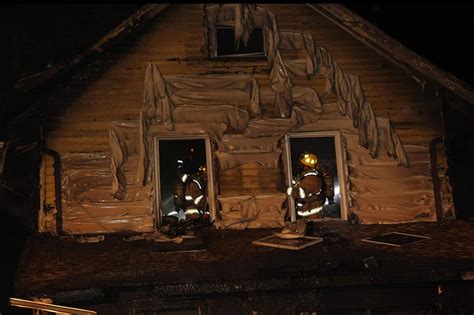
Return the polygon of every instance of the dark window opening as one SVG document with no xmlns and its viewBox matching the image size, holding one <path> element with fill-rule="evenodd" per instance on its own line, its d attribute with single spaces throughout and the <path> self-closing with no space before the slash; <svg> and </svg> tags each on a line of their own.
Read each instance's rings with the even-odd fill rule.
<svg viewBox="0 0 474 315">
<path fill-rule="evenodd" d="M 234 41 L 234 28 L 230 27 L 216 27 L 216 57 L 256 57 L 265 56 L 263 28 L 255 28 L 250 35 L 250 36 L 246 46 L 241 39 L 238 46 Z"/>
<path fill-rule="evenodd" d="M 206 158 L 205 139 L 192 139 L 168 140 L 160 139 L 159 144 L 159 150 L 160 152 L 159 161 L 161 196 L 162 216 L 174 216 L 180 219 L 185 219 L 185 210 L 197 206 L 190 200 L 186 200 L 184 194 L 185 185 L 182 180 L 184 175 L 191 180 L 195 177 L 201 178 L 198 174 L 199 168 L 207 163 Z M 200 210 L 207 210 L 207 202 L 205 208 Z M 204 185 L 201 179 L 200 185 Z"/>
<path fill-rule="evenodd" d="M 307 137 L 303 138 L 290 138 L 290 143 L 292 171 L 292 178 L 295 178 L 304 171 L 300 162 L 299 158 L 303 152 L 310 152 L 316 154 L 320 163 L 330 169 L 333 176 L 333 182 L 335 194 L 334 197 L 334 204 L 329 204 L 326 200 L 323 206 L 321 213 L 322 217 L 337 218 L 341 218 L 341 204 L 339 190 L 340 185 L 337 170 L 337 160 L 335 148 L 335 141 L 334 137 Z"/>
</svg>

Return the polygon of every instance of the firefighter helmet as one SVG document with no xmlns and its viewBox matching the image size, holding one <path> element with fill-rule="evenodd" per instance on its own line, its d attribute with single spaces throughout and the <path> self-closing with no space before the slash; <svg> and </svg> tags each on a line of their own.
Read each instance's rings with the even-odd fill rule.
<svg viewBox="0 0 474 315">
<path fill-rule="evenodd" d="M 306 152 L 305 152 L 301 154 L 299 158 L 300 163 L 306 166 L 308 166 L 314 168 L 318 163 L 318 159 L 316 155 L 312 153 Z"/>
</svg>

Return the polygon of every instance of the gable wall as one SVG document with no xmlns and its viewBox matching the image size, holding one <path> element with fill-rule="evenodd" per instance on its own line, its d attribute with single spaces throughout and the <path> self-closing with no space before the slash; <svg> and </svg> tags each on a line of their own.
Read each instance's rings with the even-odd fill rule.
<svg viewBox="0 0 474 315">
<path fill-rule="evenodd" d="M 45 131 L 46 145 L 62 155 L 70 153 L 103 153 L 106 157 L 110 154 L 109 143 L 109 123 L 119 120 L 138 120 L 143 98 L 143 84 L 146 65 L 151 61 L 157 64 L 163 74 L 254 74 L 262 88 L 268 86 L 267 61 L 234 61 L 226 62 L 205 60 L 200 55 L 202 36 L 201 20 L 202 16 L 202 6 L 197 4 L 180 4 L 170 6 L 144 28 L 142 34 L 129 36 L 106 50 L 95 60 L 81 67 L 71 80 L 56 89 L 43 103 L 49 109 L 45 113 Z M 365 95 L 372 106 L 377 116 L 390 118 L 403 144 L 427 145 L 431 139 L 441 135 L 441 128 L 438 102 L 432 91 L 427 91 L 421 102 L 421 87 L 403 71 L 390 63 L 311 9 L 302 4 L 294 5 L 274 5 L 266 4 L 261 6 L 271 9 L 276 15 L 280 30 L 304 31 L 313 35 L 317 45 L 325 46 L 334 57 L 344 71 L 360 76 Z M 43 170 L 44 197 L 45 203 L 54 206 L 54 181 L 51 161 L 46 158 Z M 310 86 L 322 94 L 326 78 L 321 77 L 310 80 L 303 78 L 294 79 L 293 84 L 301 86 Z M 323 102 L 334 102 L 336 98 L 329 98 Z"/>
<path fill-rule="evenodd" d="M 345 72 L 357 75 L 360 77 L 364 93 L 371 104 L 377 116 L 390 118 L 403 142 L 413 144 L 428 141 L 440 134 L 440 127 L 439 105 L 431 99 L 425 95 L 425 102 L 421 101 L 421 86 L 401 69 L 395 66 L 359 41 L 339 28 L 311 9 L 302 5 L 295 9 L 281 5 L 275 5 L 271 7 L 276 14 L 281 29 L 295 29 L 313 34 L 316 44 L 327 48 Z M 417 136 L 412 135 L 411 128 L 417 129 Z M 322 81 L 318 91 L 322 91 L 323 79 Z M 297 83 L 302 85 L 306 82 L 302 80 Z M 420 134 L 420 129 L 424 129 L 424 135 Z"/>
</svg>

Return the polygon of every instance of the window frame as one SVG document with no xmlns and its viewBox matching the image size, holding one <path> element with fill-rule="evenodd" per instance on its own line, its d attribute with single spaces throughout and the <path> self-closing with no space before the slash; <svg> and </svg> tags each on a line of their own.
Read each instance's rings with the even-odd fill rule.
<svg viewBox="0 0 474 315">
<path fill-rule="evenodd" d="M 208 170 L 207 175 L 208 184 L 207 185 L 208 200 L 209 206 L 209 213 L 211 222 L 215 221 L 217 214 L 217 205 L 215 189 L 214 159 L 211 142 L 211 138 L 207 135 L 158 135 L 153 138 L 153 156 L 154 166 L 153 177 L 154 175 L 153 186 L 155 191 L 154 198 L 154 204 L 153 209 L 156 216 L 156 226 L 159 227 L 162 225 L 163 209 L 162 211 L 161 194 L 160 167 L 160 153 L 159 144 L 160 140 L 173 140 L 177 141 L 182 140 L 197 140 L 201 139 L 204 140 L 206 156 L 206 166 Z"/>
<path fill-rule="evenodd" d="M 348 182 L 342 141 L 340 131 L 336 130 L 337 131 L 321 131 L 307 132 L 289 133 L 285 135 L 284 140 L 285 162 L 286 184 L 288 188 L 291 185 L 293 178 L 290 141 L 293 138 L 325 138 L 329 137 L 334 139 L 335 158 L 337 167 L 336 172 L 339 184 L 340 210 L 341 214 L 340 218 L 326 218 L 324 219 L 339 220 L 348 220 L 348 188 L 347 184 Z M 292 196 L 287 196 L 291 222 L 296 222 L 296 212 L 295 201 Z"/>
<path fill-rule="evenodd" d="M 267 51 L 265 43 L 266 43 L 266 37 L 265 32 L 263 27 L 257 27 L 254 29 L 262 29 L 263 52 L 253 53 L 234 54 L 224 55 L 217 55 L 218 48 L 217 43 L 218 43 L 217 36 L 217 29 L 230 29 L 235 30 L 235 27 L 226 25 L 216 25 L 213 30 L 213 45 L 212 58 L 215 59 L 244 58 L 263 59 L 267 59 Z"/>
</svg>

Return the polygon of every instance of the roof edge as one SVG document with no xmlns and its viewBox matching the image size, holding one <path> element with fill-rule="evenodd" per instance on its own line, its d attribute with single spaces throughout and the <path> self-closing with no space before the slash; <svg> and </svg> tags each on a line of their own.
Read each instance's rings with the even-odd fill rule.
<svg viewBox="0 0 474 315">
<path fill-rule="evenodd" d="M 18 80 L 15 84 L 15 88 L 20 95 L 28 92 L 33 89 L 38 87 L 56 77 L 67 72 L 90 56 L 102 52 L 105 45 L 109 44 L 127 31 L 130 32 L 134 30 L 144 23 L 153 18 L 170 5 L 168 4 L 153 3 L 144 5 L 130 16 L 105 35 L 93 45 L 84 51 L 77 55 L 68 63 L 59 64 L 54 67 Z"/>
<path fill-rule="evenodd" d="M 323 4 L 312 4 L 306 3 L 307 6 L 316 11 L 371 48 L 375 50 L 380 54 L 404 69 L 410 73 L 410 69 L 415 70 L 461 98 L 469 103 L 474 104 L 474 88 L 450 73 L 441 69 L 403 45 L 385 33 L 380 29 L 351 10 L 340 4 L 325 3 Z"/>
</svg>

